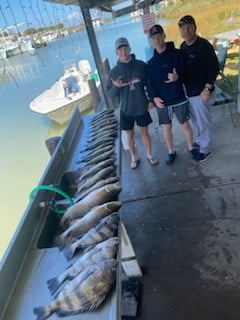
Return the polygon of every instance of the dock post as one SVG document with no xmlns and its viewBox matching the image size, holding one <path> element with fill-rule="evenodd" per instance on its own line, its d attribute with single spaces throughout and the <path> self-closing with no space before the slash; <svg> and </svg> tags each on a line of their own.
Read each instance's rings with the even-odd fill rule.
<svg viewBox="0 0 240 320">
<path fill-rule="evenodd" d="M 95 113 L 96 111 L 100 101 L 100 95 L 94 79 L 89 79 L 88 82 L 89 87 L 91 94 L 92 103 L 94 110 Z"/>
</svg>

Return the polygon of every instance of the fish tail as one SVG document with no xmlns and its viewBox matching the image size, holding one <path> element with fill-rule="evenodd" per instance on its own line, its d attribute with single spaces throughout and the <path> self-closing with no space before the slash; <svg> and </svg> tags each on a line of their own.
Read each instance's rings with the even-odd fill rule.
<svg viewBox="0 0 240 320">
<path fill-rule="evenodd" d="M 33 310 L 34 314 L 37 316 L 36 320 L 43 320 L 47 319 L 50 315 L 49 313 L 48 315 L 47 309 L 45 307 L 39 306 L 40 307 L 35 307 Z"/>
<path fill-rule="evenodd" d="M 56 246 L 59 248 L 59 252 L 60 251 L 64 248 L 65 244 L 65 239 L 64 237 L 60 235 L 61 236 L 59 236 L 55 239 L 54 244 Z"/>
<path fill-rule="evenodd" d="M 49 279 L 47 282 L 48 288 L 51 294 L 52 295 L 56 294 L 55 293 L 61 285 L 61 283 L 56 276 L 55 278 Z"/>
<path fill-rule="evenodd" d="M 72 245 L 71 246 L 64 248 L 63 252 L 65 257 L 66 257 L 67 261 L 71 260 L 74 255 L 76 250 L 76 246 Z"/>
</svg>

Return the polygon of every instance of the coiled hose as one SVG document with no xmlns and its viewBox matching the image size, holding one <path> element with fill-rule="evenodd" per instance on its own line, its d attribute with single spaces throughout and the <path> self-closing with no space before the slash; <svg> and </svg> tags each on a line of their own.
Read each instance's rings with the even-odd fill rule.
<svg viewBox="0 0 240 320">
<path fill-rule="evenodd" d="M 35 187 L 31 192 L 29 196 L 30 201 L 38 190 L 47 190 L 52 191 L 56 193 L 61 195 L 62 196 L 66 199 L 67 199 L 70 204 L 71 205 L 75 204 L 74 203 L 71 197 L 66 193 L 60 189 L 54 186 L 50 185 L 42 185 Z M 64 214 L 66 210 L 54 208 L 53 204 L 51 207 L 55 213 Z"/>
</svg>

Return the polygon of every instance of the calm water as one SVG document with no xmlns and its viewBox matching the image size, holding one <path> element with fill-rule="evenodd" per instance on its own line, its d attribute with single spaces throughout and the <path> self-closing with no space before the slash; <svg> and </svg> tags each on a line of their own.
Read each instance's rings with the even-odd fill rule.
<svg viewBox="0 0 240 320">
<path fill-rule="evenodd" d="M 62 74 L 64 67 L 81 59 L 88 59 L 94 72 L 95 67 L 85 30 L 48 44 L 47 48 L 37 49 L 37 54 L 33 56 L 26 53 L 0 62 L 0 105 L 1 109 L 0 132 L 1 139 L 0 144 L 1 155 L 0 160 L 1 175 L 0 192 L 1 196 L 0 207 L 1 222 L 0 227 L 0 258 L 4 252 L 12 237 L 28 203 L 29 192 L 37 185 L 50 158 L 44 142 L 50 128 L 52 131 L 51 121 L 46 117 L 33 112 L 28 108 L 31 100 L 53 84 Z M 114 44 L 116 38 L 123 36 L 128 38 L 133 52 L 136 54 L 137 58 L 145 60 L 145 48 L 148 44 L 147 36 L 144 34 L 141 19 L 130 24 L 128 17 L 123 17 L 116 22 L 107 24 L 96 30 L 97 39 L 102 58 L 108 58 L 111 66 L 115 65 L 116 59 Z"/>
</svg>

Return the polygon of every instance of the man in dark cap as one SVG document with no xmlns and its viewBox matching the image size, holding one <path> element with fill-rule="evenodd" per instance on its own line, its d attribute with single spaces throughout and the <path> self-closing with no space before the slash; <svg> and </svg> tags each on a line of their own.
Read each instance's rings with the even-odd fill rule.
<svg viewBox="0 0 240 320">
<path fill-rule="evenodd" d="M 152 82 L 150 94 L 157 108 L 159 120 L 159 124 L 163 126 L 165 140 L 168 151 L 168 156 L 166 160 L 166 164 L 172 164 L 175 160 L 177 154 L 173 144 L 172 122 L 174 113 L 183 130 L 191 157 L 194 159 L 198 156 L 198 151 L 193 146 L 193 134 L 192 129 L 189 123 L 189 104 L 184 91 L 183 83 L 185 75 L 185 66 L 182 52 L 174 47 L 174 42 L 165 42 L 165 34 L 161 25 L 155 25 L 151 27 L 149 34 L 150 40 L 155 49 L 153 56 L 148 63 L 148 67 Z"/>
<path fill-rule="evenodd" d="M 200 162 L 207 160 L 213 153 L 211 141 L 211 131 L 212 127 L 211 116 L 211 105 L 214 103 L 215 99 L 214 83 L 219 72 L 218 60 L 213 47 L 206 39 L 198 36 L 196 32 L 197 28 L 194 18 L 190 15 L 186 15 L 180 19 L 178 23 L 181 35 L 184 40 L 180 47 L 180 48 L 185 54 L 187 61 L 187 72 L 185 84 L 187 94 L 190 104 L 190 116 L 195 129 L 196 137 L 196 141 L 195 145 L 199 148 L 200 153 L 197 159 Z"/>
<path fill-rule="evenodd" d="M 148 131 L 148 126 L 152 121 L 149 111 L 152 105 L 150 102 L 145 89 L 149 90 L 149 78 L 146 65 L 143 61 L 136 59 L 134 54 L 130 54 L 131 49 L 127 39 L 125 38 L 119 38 L 115 43 L 115 48 L 118 59 L 116 66 L 111 71 L 108 79 L 107 88 L 108 95 L 112 98 L 118 97 L 121 117 L 121 129 L 126 132 L 127 140 L 128 145 L 131 157 L 131 168 L 134 169 L 139 165 L 140 158 L 139 158 L 135 147 L 134 134 L 134 127 L 135 123 L 138 125 L 146 151 L 147 158 L 152 165 L 158 164 L 158 160 L 152 155 L 151 144 L 151 138 Z"/>
</svg>

